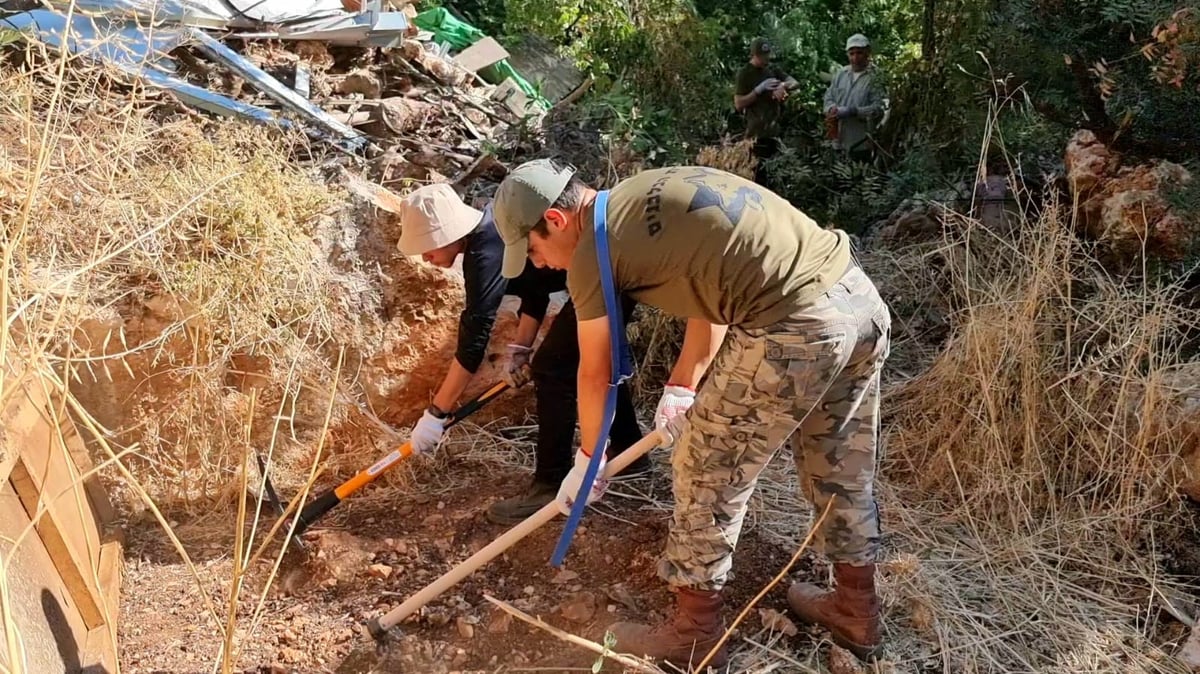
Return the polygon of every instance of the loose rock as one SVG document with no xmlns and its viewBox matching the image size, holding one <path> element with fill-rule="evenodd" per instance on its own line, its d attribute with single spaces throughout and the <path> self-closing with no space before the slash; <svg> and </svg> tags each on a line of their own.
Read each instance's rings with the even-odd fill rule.
<svg viewBox="0 0 1200 674">
<path fill-rule="evenodd" d="M 370 565 L 367 572 L 373 577 L 384 579 L 388 578 L 392 573 L 392 567 L 379 563 Z"/>
<path fill-rule="evenodd" d="M 764 627 L 774 631 L 778 631 L 788 636 L 794 636 L 798 634 L 798 628 L 791 620 L 776 609 L 763 608 L 758 610 L 761 619 Z"/>
<path fill-rule="evenodd" d="M 382 91 L 382 86 L 377 74 L 365 69 L 357 69 L 347 74 L 337 86 L 336 91 L 342 94 L 361 94 L 368 99 L 378 99 Z"/>
<path fill-rule="evenodd" d="M 596 614 L 597 602 L 595 595 L 590 592 L 580 592 L 567 599 L 564 603 L 559 606 L 559 612 L 567 619 L 573 622 L 582 623 L 588 622 Z"/>
<path fill-rule="evenodd" d="M 832 645 L 829 654 L 829 669 L 831 674 L 866 674 L 866 670 L 861 663 L 854 655 L 842 648 L 836 645 Z"/>
<path fill-rule="evenodd" d="M 494 634 L 502 634 L 507 633 L 513 621 L 513 616 L 505 611 L 495 609 L 492 614 L 487 626 L 487 632 Z"/>
</svg>

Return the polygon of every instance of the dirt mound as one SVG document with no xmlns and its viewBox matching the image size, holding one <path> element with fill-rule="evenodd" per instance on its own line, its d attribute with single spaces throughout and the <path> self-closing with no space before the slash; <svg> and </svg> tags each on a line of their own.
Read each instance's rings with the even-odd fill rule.
<svg viewBox="0 0 1200 674">
<path fill-rule="evenodd" d="M 40 149 L 25 140 L 27 121 L 18 114 L 32 100 L 34 116 L 46 115 L 51 93 L 32 78 L 5 73 L 7 85 L 0 99 L 14 99 L 0 111 L 0 143 L 5 149 L 0 212 L 22 268 L 12 276 L 14 305 L 26 304 L 21 323 L 31 339 L 20 350 L 45 348 L 82 404 L 120 447 L 139 447 L 127 461 L 164 508 L 235 495 L 234 476 L 246 448 L 271 458 L 276 485 L 287 492 L 309 473 L 319 445 L 357 468 L 377 454 L 381 433 L 375 418 L 403 429 L 420 415 L 452 356 L 462 298 L 462 278 L 398 254 L 399 224 L 318 172 L 298 164 L 304 137 L 230 122 L 201 127 L 189 120 L 161 121 L 153 112 L 104 98 L 54 112 L 75 133 L 49 136 L 50 152 L 62 159 L 37 170 Z M 67 88 L 97 86 L 85 75 L 68 75 Z M 479 389 L 496 381 L 491 364 L 478 377 Z M 123 157 L 121 170 L 113 170 L 110 157 Z M 513 317 L 499 319 L 501 333 Z"/>
</svg>

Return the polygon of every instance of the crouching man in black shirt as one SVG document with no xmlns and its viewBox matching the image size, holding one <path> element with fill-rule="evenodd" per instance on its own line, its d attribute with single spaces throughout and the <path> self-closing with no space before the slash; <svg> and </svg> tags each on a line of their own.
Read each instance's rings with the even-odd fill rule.
<svg viewBox="0 0 1200 674">
<path fill-rule="evenodd" d="M 574 306 L 569 300 L 551 325 L 536 354 L 531 349 L 546 313 L 551 293 L 566 290 L 566 271 L 536 268 L 528 259 L 521 275 L 506 282 L 501 273 L 505 245 L 496 232 L 490 202 L 482 213 L 464 203 L 447 183 L 423 186 L 405 197 L 401 217 L 400 253 L 449 269 L 460 254 L 465 285 L 465 304 L 458 325 L 456 354 L 431 404 L 412 430 L 410 441 L 415 452 L 431 452 L 441 440 L 446 419 L 483 361 L 498 308 L 505 294 L 520 298 L 519 323 L 514 342 L 507 346 L 508 360 L 504 367 L 504 380 L 515 389 L 532 379 L 535 386 L 538 426 L 535 472 L 531 484 L 519 495 L 492 504 L 487 511 L 488 520 L 502 524 L 516 524 L 556 498 L 559 486 L 572 467 L 577 416 L 576 391 L 579 354 Z M 627 385 L 619 387 L 618 404 L 610 433 L 609 459 L 636 443 L 642 436 Z M 650 463 L 643 455 L 623 472 L 627 475 L 646 472 Z M 622 296 L 626 323 L 631 320 L 635 302 Z"/>
</svg>

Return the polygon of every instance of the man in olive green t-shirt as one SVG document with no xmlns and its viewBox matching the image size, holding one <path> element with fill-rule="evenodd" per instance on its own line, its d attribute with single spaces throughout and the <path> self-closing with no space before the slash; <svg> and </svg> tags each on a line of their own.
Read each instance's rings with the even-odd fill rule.
<svg viewBox="0 0 1200 674">
<path fill-rule="evenodd" d="M 735 109 L 744 113 L 746 121 L 745 137 L 755 139 L 753 152 L 759 161 L 755 176 L 756 181 L 762 183 L 764 176 L 762 162 L 774 156 L 779 151 L 781 130 L 779 122 L 789 91 L 799 87 L 797 81 L 770 62 L 774 51 L 770 41 L 760 37 L 752 40 L 750 61 L 740 70 L 736 79 L 733 101 Z"/>
<path fill-rule="evenodd" d="M 871 282 L 852 259 L 848 237 L 841 231 L 824 229 L 777 194 L 738 176 L 702 166 L 648 170 L 619 183 L 608 195 L 607 235 L 614 290 L 688 321 L 683 344 L 656 410 L 655 425 L 674 447 L 673 466 L 675 509 L 660 574 L 678 592 L 675 618 L 657 627 L 627 623 L 612 626 L 617 650 L 695 666 L 724 633 L 721 596 L 748 503 L 759 474 L 776 450 L 791 437 L 802 490 L 818 512 L 829 511 L 814 540 L 834 565 L 837 587 L 832 592 L 801 582 L 789 589 L 789 603 L 801 619 L 827 626 L 838 643 L 867 659 L 879 653 L 879 601 L 873 581 L 881 531 L 873 491 L 878 430 L 879 373 L 888 351 L 891 315 Z M 580 350 L 578 401 L 582 446 L 557 498 L 565 513 L 579 490 L 600 430 L 611 366 L 609 330 L 596 253 L 593 213 L 597 193 L 578 181 L 571 169 L 539 159 L 515 168 L 499 187 L 493 207 L 497 230 L 506 245 L 503 275 L 519 275 L 527 256 L 539 267 L 566 269 L 568 290 L 576 307 Z M 709 664 L 721 667 L 727 657 L 723 646 Z M 598 498 L 606 485 L 598 480 L 587 500 Z"/>
</svg>

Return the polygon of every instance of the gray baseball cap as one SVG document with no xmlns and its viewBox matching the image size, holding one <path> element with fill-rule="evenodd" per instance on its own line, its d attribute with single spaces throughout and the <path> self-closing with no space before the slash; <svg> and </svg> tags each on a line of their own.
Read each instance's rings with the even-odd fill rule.
<svg viewBox="0 0 1200 674">
<path fill-rule="evenodd" d="M 860 33 L 851 36 L 847 39 L 846 48 L 847 51 L 852 48 L 870 48 L 870 42 L 866 36 Z"/>
<path fill-rule="evenodd" d="M 499 185 L 493 204 L 493 215 L 498 234 L 505 244 L 502 273 L 505 278 L 514 278 L 520 275 L 524 269 L 528 253 L 528 237 L 531 230 L 543 219 L 545 211 L 550 208 L 563 192 L 576 170 L 569 167 L 557 168 L 547 159 L 539 159 L 524 163 L 512 170 Z"/>
</svg>

